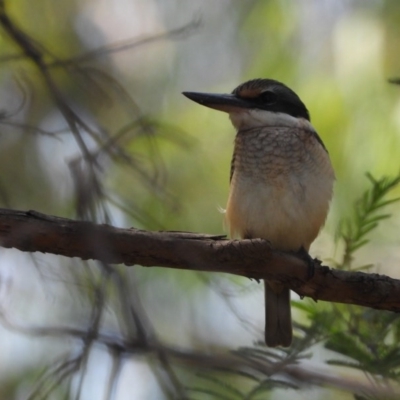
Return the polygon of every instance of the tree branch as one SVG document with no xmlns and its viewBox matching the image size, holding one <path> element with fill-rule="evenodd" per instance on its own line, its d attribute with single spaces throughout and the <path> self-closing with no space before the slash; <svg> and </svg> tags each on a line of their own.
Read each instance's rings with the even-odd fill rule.
<svg viewBox="0 0 400 400">
<path fill-rule="evenodd" d="M 400 281 L 383 275 L 337 270 L 322 265 L 315 259 L 312 266 L 299 255 L 272 250 L 268 241 L 262 239 L 242 240 L 228 240 L 221 236 L 216 236 L 174 231 L 154 232 L 135 229 L 122 229 L 106 225 L 97 225 L 90 222 L 78 221 L 42 214 L 35 211 L 18 211 L 0 208 L 0 246 L 7 248 L 15 248 L 22 251 L 48 253 L 84 259 L 96 259 L 107 263 L 131 265 L 137 264 L 147 267 L 154 266 L 199 271 L 224 272 L 256 279 L 270 279 L 279 281 L 300 295 L 320 300 L 359 305 L 396 312 L 400 311 Z"/>
<path fill-rule="evenodd" d="M 251 352 L 255 349 L 242 348 L 234 352 L 221 348 L 211 353 L 206 351 L 197 351 L 180 347 L 174 347 L 156 342 L 145 343 L 139 338 L 126 338 L 112 331 L 100 332 L 92 340 L 105 346 L 113 354 L 118 355 L 122 353 L 128 355 L 164 353 L 181 367 L 209 371 L 213 369 L 217 372 L 230 372 L 239 375 L 260 377 L 260 379 L 279 373 L 287 376 L 293 382 L 304 387 L 310 384 L 322 386 L 330 386 L 334 388 L 350 391 L 362 395 L 367 394 L 376 398 L 394 399 L 398 397 L 399 389 L 395 382 L 372 376 L 368 374 L 363 378 L 356 375 L 341 373 L 329 368 L 325 365 L 302 359 L 292 363 L 276 354 L 272 355 L 265 353 L 261 355 L 257 352 L 256 356 Z M 37 326 L 25 326 L 14 320 L 0 306 L 0 318 L 3 325 L 10 330 L 34 337 L 71 338 L 83 341 L 87 339 L 89 333 L 85 329 L 62 326 L 43 327 Z M 57 364 L 58 368 L 74 368 L 79 361 L 77 357 L 68 357 L 61 364 Z"/>
</svg>

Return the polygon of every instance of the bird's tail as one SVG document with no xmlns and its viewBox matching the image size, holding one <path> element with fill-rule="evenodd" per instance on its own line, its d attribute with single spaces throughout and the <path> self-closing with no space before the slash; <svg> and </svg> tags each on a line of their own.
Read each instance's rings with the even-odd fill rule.
<svg viewBox="0 0 400 400">
<path fill-rule="evenodd" d="M 292 341 L 292 324 L 291 317 L 290 294 L 290 290 L 287 288 L 275 288 L 274 285 L 264 281 L 265 291 L 265 312 L 266 316 L 265 325 L 265 339 L 267 346 L 272 347 L 280 346 L 289 347 Z"/>
</svg>

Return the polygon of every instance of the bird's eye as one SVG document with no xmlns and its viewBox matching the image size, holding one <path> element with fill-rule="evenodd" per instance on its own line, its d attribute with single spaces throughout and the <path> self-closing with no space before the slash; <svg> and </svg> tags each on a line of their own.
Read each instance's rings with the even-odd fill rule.
<svg viewBox="0 0 400 400">
<path fill-rule="evenodd" d="M 274 93 L 270 91 L 266 91 L 262 93 L 261 94 L 259 97 L 262 102 L 265 103 L 271 104 L 276 102 L 277 100 L 277 95 Z"/>
</svg>

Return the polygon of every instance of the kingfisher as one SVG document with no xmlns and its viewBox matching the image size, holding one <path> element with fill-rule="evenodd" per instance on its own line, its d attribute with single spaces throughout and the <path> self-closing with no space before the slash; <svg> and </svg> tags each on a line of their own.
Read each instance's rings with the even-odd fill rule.
<svg viewBox="0 0 400 400">
<path fill-rule="evenodd" d="M 272 79 L 254 79 L 237 86 L 231 94 L 183 92 L 186 97 L 204 106 L 226 112 L 236 130 L 230 174 L 230 188 L 225 216 L 231 237 L 268 239 L 274 249 L 282 251 L 309 251 L 310 246 L 317 236 L 327 217 L 335 179 L 334 171 L 326 148 L 310 121 L 310 115 L 306 107 L 297 94 L 283 83 Z M 292 341 L 292 326 L 290 300 L 290 290 L 277 281 L 267 279 L 264 283 L 265 289 L 265 341 L 268 347 L 290 346 Z"/>
</svg>

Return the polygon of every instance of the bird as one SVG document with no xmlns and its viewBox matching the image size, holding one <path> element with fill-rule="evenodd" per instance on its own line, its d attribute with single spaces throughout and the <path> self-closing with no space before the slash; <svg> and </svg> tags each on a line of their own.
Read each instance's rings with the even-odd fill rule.
<svg viewBox="0 0 400 400">
<path fill-rule="evenodd" d="M 247 81 L 237 87 L 229 94 L 222 94 L 195 92 L 182 92 L 184 96 L 201 105 L 227 113 L 236 131 L 230 174 L 230 186 L 225 218 L 231 237 L 244 239 L 263 238 L 270 242 L 272 248 L 280 251 L 308 253 L 310 246 L 325 223 L 333 193 L 335 175 L 327 149 L 311 123 L 309 111 L 296 93 L 284 84 L 276 80 L 259 78 Z M 268 347 L 290 347 L 293 335 L 290 300 L 290 290 L 278 281 L 264 279 L 265 293 L 265 342 Z"/>
</svg>

